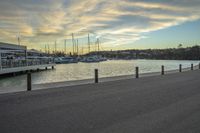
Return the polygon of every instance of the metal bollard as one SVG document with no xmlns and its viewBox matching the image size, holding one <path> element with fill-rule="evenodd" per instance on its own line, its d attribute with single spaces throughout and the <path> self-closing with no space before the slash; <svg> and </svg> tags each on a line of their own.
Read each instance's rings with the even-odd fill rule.
<svg viewBox="0 0 200 133">
<path fill-rule="evenodd" d="M 182 72 L 182 65 L 180 63 L 179 68 L 179 72 Z"/>
<path fill-rule="evenodd" d="M 135 70 L 135 78 L 139 78 L 139 67 L 136 67 Z"/>
<path fill-rule="evenodd" d="M 164 72 L 164 65 L 162 65 L 161 68 L 161 75 L 162 75 L 166 74 Z"/>
<path fill-rule="evenodd" d="M 199 70 L 200 68 L 200 62 L 199 64 Z"/>
<path fill-rule="evenodd" d="M 193 64 L 191 64 L 191 70 L 193 70 Z"/>
<path fill-rule="evenodd" d="M 31 77 L 31 73 L 29 71 L 27 74 L 27 91 L 31 91 L 32 89 L 32 84 Z"/>
<path fill-rule="evenodd" d="M 98 69 L 95 69 L 95 83 L 98 83 Z"/>
</svg>

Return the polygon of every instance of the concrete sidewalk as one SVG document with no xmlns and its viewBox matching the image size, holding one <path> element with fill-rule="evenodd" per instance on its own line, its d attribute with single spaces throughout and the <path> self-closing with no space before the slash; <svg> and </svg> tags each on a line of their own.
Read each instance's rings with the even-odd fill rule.
<svg viewBox="0 0 200 133">
<path fill-rule="evenodd" d="M 4 94 L 0 94 L 0 132 L 5 133 L 86 133 L 165 133 L 200 133 L 200 70 L 195 70 L 181 73 L 171 74 L 163 76 L 158 76 L 146 77 L 138 79 L 130 79 L 107 82 L 96 84 L 90 84 L 67 87 L 52 89 L 40 90 L 29 92 L 23 92 Z"/>
</svg>

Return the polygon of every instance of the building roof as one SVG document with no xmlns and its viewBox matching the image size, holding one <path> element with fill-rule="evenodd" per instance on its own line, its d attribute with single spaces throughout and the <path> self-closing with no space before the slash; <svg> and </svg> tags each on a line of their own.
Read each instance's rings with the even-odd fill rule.
<svg viewBox="0 0 200 133">
<path fill-rule="evenodd" d="M 11 44 L 2 42 L 0 42 L 0 49 L 4 49 L 13 50 L 25 50 L 28 48 L 25 46 L 20 46 L 15 44 Z"/>
</svg>

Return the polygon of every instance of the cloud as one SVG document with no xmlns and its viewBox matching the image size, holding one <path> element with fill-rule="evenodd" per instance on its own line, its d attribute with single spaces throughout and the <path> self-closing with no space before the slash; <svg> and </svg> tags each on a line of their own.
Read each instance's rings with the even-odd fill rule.
<svg viewBox="0 0 200 133">
<path fill-rule="evenodd" d="M 0 31 L 1 41 L 12 42 L 16 42 L 16 35 L 20 32 L 25 43 L 36 46 L 43 42 L 52 42 L 55 40 L 61 40 L 66 38 L 70 39 L 71 33 L 76 33 L 77 36 L 82 38 L 87 37 L 87 33 L 90 32 L 101 38 L 104 45 L 113 46 L 121 45 L 133 42 L 145 38 L 142 33 L 145 33 L 163 29 L 186 22 L 196 20 L 200 18 L 200 0 L 170 0 L 166 1 L 160 0 L 115 0 L 111 1 L 105 0 L 42 0 L 1 0 L 0 5 Z"/>
</svg>

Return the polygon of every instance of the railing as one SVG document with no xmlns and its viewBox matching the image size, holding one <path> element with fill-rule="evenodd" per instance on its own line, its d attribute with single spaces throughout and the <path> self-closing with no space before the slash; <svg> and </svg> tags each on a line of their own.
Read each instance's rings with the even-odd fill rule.
<svg viewBox="0 0 200 133">
<path fill-rule="evenodd" d="M 47 59 L 26 59 L 28 60 L 20 59 L 16 59 L 18 60 L 12 59 L 13 60 L 3 59 L 1 61 L 1 66 L 2 64 L 1 68 L 4 69 L 18 67 L 32 66 L 37 65 L 41 65 L 50 64 L 54 63 L 54 60 L 51 58 Z"/>
</svg>

